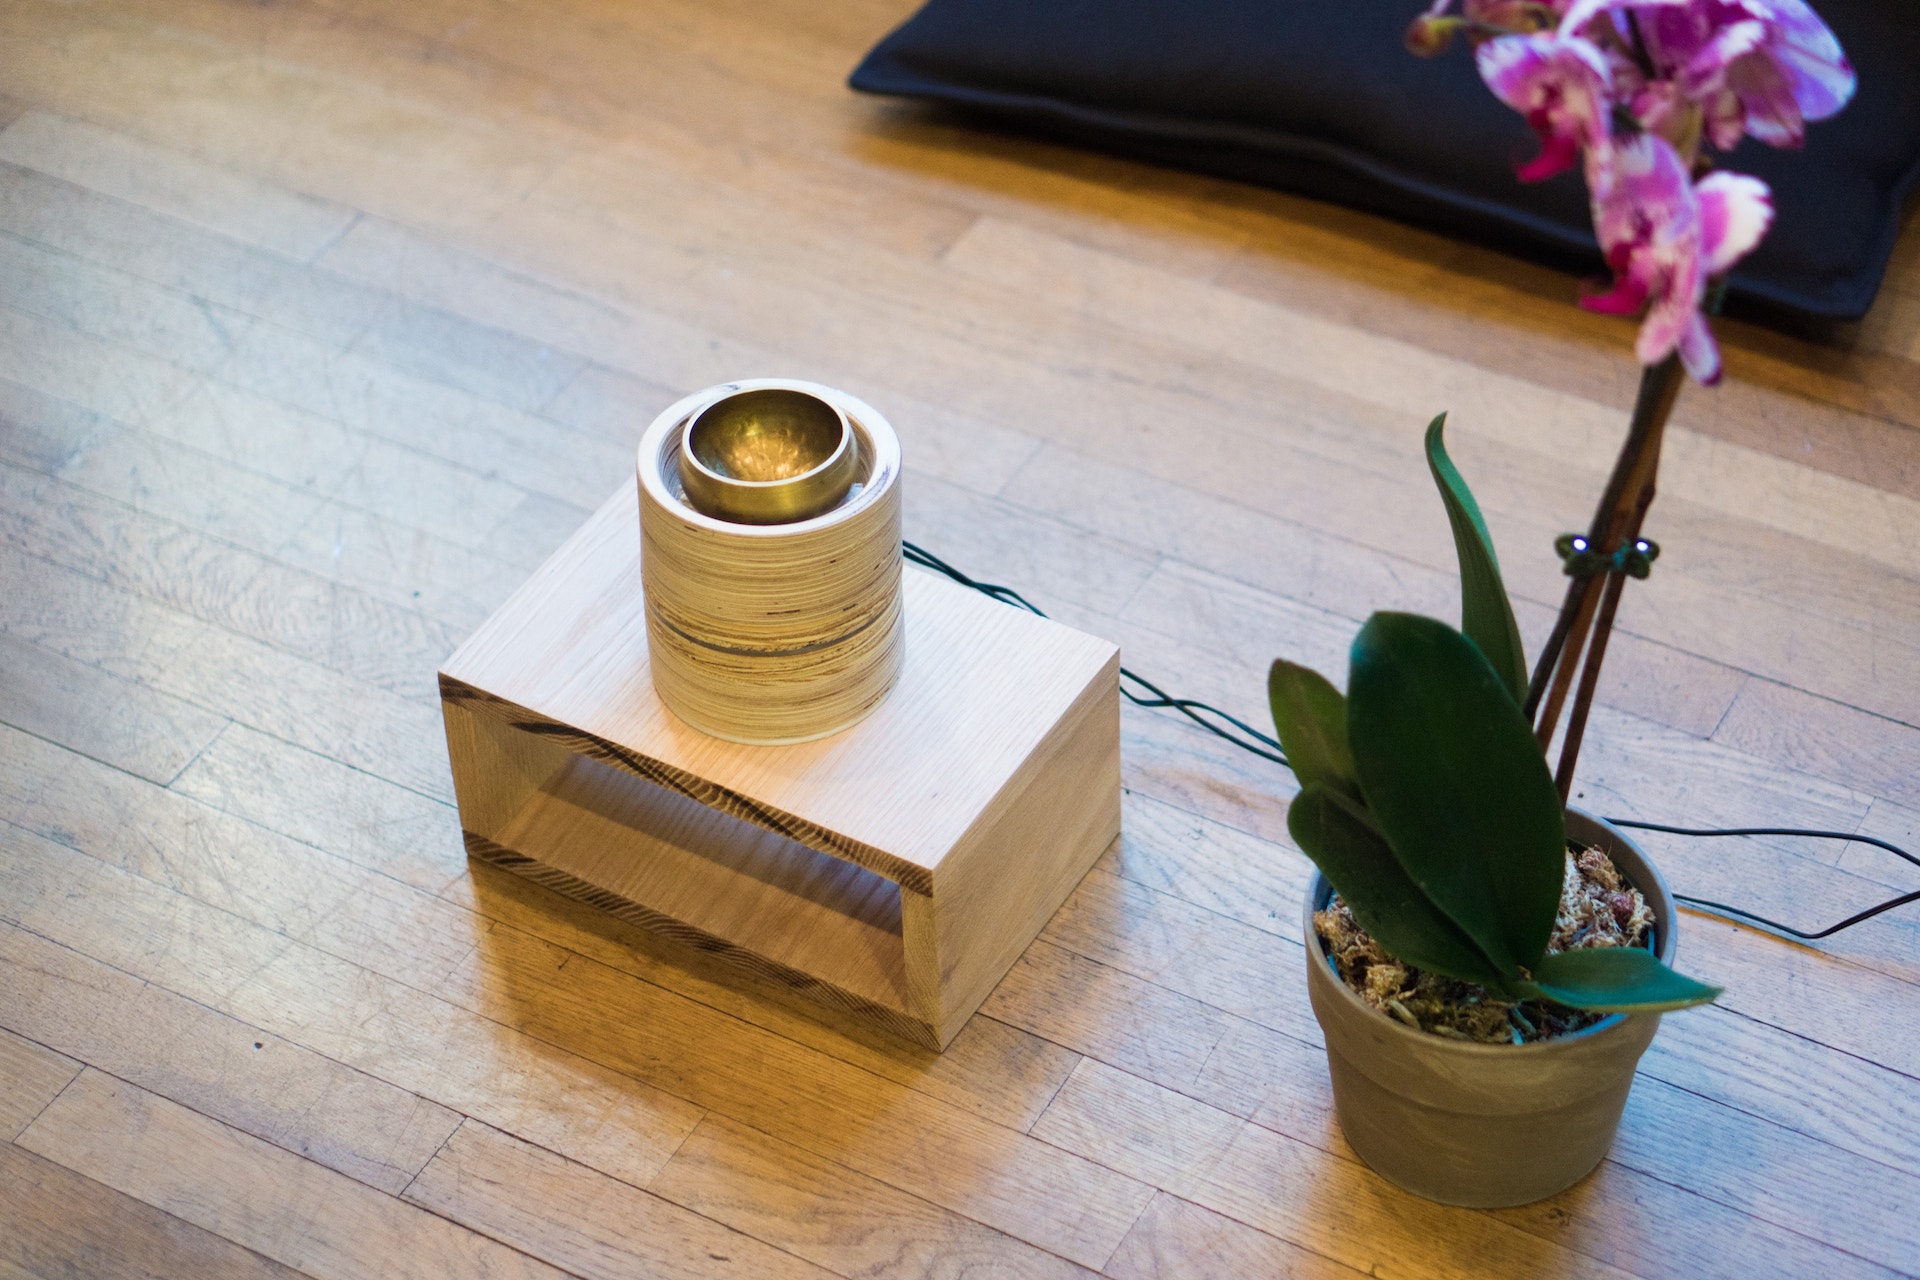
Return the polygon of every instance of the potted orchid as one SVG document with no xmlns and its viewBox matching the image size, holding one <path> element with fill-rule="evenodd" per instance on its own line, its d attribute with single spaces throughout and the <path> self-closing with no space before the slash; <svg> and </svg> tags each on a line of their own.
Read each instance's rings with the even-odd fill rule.
<svg viewBox="0 0 1920 1280">
<path fill-rule="evenodd" d="M 1719 992 L 1672 970 L 1677 910 L 1658 871 L 1619 830 L 1565 805 L 1591 700 L 1624 581 L 1646 576 L 1659 548 L 1642 537 L 1666 422 L 1686 372 L 1707 385 L 1721 376 L 1711 325 L 1729 268 L 1761 241 L 1774 215 L 1764 182 L 1714 168 L 1710 158 L 1749 137 L 1777 146 L 1799 145 L 1806 121 L 1834 114 L 1851 97 L 1854 77 L 1832 33 L 1801 0 L 1459 0 L 1439 0 L 1409 28 L 1409 47 L 1432 55 L 1464 35 L 1490 90 L 1525 115 L 1543 144 L 1518 177 L 1539 182 L 1580 166 L 1591 195 L 1595 232 L 1614 279 L 1581 300 L 1598 311 L 1643 315 L 1635 351 L 1646 369 L 1624 447 L 1588 532 L 1559 540 L 1570 586 L 1544 651 L 1528 665 L 1480 509 L 1443 447 L 1443 414 L 1427 431 L 1427 459 L 1450 516 L 1462 581 L 1462 628 L 1409 614 L 1375 613 L 1353 642 L 1348 691 L 1284 659 L 1270 672 L 1269 696 L 1281 743 L 1303 789 L 1289 807 L 1289 831 L 1319 869 L 1305 903 L 1309 995 L 1326 1037 L 1339 1123 L 1354 1150 L 1391 1181 L 1435 1200 L 1482 1206 L 1525 1204 L 1572 1185 L 1604 1157 L 1659 1013 L 1711 1001 Z"/>
</svg>

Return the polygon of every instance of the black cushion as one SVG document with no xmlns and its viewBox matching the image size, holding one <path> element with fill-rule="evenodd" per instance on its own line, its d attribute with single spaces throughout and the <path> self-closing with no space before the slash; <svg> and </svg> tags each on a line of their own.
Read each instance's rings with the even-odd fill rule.
<svg viewBox="0 0 1920 1280">
<path fill-rule="evenodd" d="M 1582 179 L 1574 172 L 1531 186 L 1516 181 L 1511 164 L 1537 151 L 1530 129 L 1482 86 L 1465 46 L 1428 60 L 1406 53 L 1400 39 L 1421 0 L 933 0 L 877 46 L 851 76 L 853 88 L 973 108 L 1109 151 L 1332 200 L 1587 270 L 1599 268 Z M 1733 274 L 1733 295 L 1808 316 L 1856 318 L 1870 306 L 1896 238 L 1905 197 L 1920 174 L 1920 0 L 1818 0 L 1816 6 L 1840 39 L 1860 76 L 1857 97 L 1837 118 L 1809 125 L 1805 149 L 1784 152 L 1747 140 L 1721 165 L 1761 177 L 1773 187 L 1778 215 L 1771 235 Z"/>
</svg>

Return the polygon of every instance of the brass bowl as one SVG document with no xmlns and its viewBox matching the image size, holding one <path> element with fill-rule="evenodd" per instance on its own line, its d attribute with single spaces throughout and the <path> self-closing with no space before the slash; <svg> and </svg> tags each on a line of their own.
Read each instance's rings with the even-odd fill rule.
<svg viewBox="0 0 1920 1280">
<path fill-rule="evenodd" d="M 851 426 L 841 409 L 812 394 L 780 387 L 739 392 L 720 398 L 697 412 L 688 424 L 679 454 L 678 472 L 687 501 L 704 515 L 737 523 L 774 524 L 802 521 L 831 509 L 846 496 L 855 479 L 859 453 Z"/>
</svg>

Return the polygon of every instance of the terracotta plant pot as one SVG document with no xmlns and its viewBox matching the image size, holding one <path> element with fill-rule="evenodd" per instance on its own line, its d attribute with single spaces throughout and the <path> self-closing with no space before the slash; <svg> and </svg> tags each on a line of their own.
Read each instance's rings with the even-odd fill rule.
<svg viewBox="0 0 1920 1280">
<path fill-rule="evenodd" d="M 1613 1015 L 1582 1032 L 1524 1045 L 1492 1045 L 1457 1041 L 1414 1030 L 1365 1004 L 1336 973 L 1315 933 L 1312 916 L 1331 898 L 1331 885 L 1316 872 L 1305 903 L 1309 996 L 1324 1033 L 1338 1120 L 1348 1143 L 1372 1169 L 1407 1191 L 1441 1203 L 1477 1207 L 1514 1206 L 1545 1198 L 1577 1182 L 1600 1162 L 1611 1143 L 1629 1092 L 1637 1062 L 1658 1028 L 1659 1014 Z M 1566 815 L 1569 837 L 1602 849 L 1646 899 L 1655 917 L 1654 950 L 1670 966 L 1674 963 L 1677 911 L 1667 883 L 1633 841 L 1601 820 L 1571 808 Z"/>
</svg>

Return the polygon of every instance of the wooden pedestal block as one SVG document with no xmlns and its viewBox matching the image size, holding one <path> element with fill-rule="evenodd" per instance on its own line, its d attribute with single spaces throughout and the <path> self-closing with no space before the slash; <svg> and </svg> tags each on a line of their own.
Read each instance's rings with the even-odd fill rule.
<svg viewBox="0 0 1920 1280">
<path fill-rule="evenodd" d="M 468 852 L 728 964 L 754 980 L 939 1049 L 948 1043 L 1120 830 L 1118 651 L 1112 644 L 1009 607 L 916 569 L 905 571 L 906 661 L 898 686 L 873 715 L 834 736 L 794 746 L 745 746 L 712 738 L 679 721 L 659 702 L 649 678 L 636 493 L 625 486 L 449 659 L 439 676 L 457 799 Z"/>
</svg>

